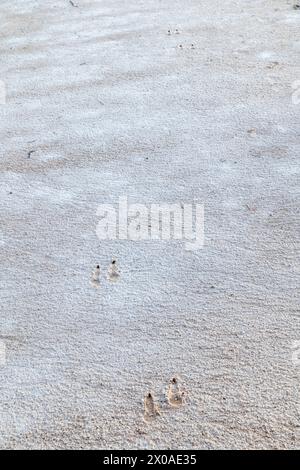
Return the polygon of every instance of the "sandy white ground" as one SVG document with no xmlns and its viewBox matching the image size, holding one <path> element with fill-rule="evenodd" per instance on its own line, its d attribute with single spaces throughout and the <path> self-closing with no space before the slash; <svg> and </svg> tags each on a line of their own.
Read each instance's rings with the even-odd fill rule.
<svg viewBox="0 0 300 470">
<path fill-rule="evenodd" d="M 230 0 L 75 0 L 75 8 L 66 0 L 0 0 L 0 77 L 7 89 L 7 105 L 0 105 L 1 133 L 0 185 L 1 209 L 0 246 L 1 263 L 1 309 L 0 340 L 6 345 L 6 365 L 1 366 L 0 419 L 0 447 L 7 448 L 299 448 L 299 388 L 300 366 L 291 360 L 294 341 L 300 340 L 299 303 L 296 294 L 299 283 L 299 262 L 297 258 L 299 219 L 297 204 L 300 105 L 292 104 L 292 83 L 300 78 L 300 11 L 294 10 L 292 0 Z M 117 202 L 120 195 L 127 195 L 132 202 L 204 202 L 206 242 L 203 250 L 187 253 L 182 242 L 100 242 L 95 233 L 98 203 Z M 165 399 L 171 377 L 178 376 L 187 394 L 184 405 L 171 407 Z M 153 419 L 144 421 L 144 396 L 151 390 L 162 413 Z M 121 274 L 117 283 L 106 281 L 105 272 L 113 256 L 118 260 Z M 97 290 L 90 283 L 91 272 L 99 262 L 102 269 L 102 285 Z"/>
</svg>

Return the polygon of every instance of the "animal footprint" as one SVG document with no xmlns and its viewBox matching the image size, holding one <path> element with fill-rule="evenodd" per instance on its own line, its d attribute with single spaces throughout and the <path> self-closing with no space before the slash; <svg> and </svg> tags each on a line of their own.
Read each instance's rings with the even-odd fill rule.
<svg viewBox="0 0 300 470">
<path fill-rule="evenodd" d="M 94 286 L 92 287 L 99 288 L 100 286 L 100 267 L 101 266 L 97 265 L 92 274 L 91 283 Z"/>
<path fill-rule="evenodd" d="M 248 129 L 247 132 L 249 136 L 254 137 L 257 135 L 257 130 L 254 128 L 250 128 L 252 129 Z"/>
<path fill-rule="evenodd" d="M 145 398 L 144 401 L 144 417 L 145 421 L 149 421 L 153 420 L 156 416 L 160 415 L 159 407 L 155 404 L 154 398 L 151 392 L 149 392 Z"/>
<path fill-rule="evenodd" d="M 175 377 L 173 377 L 170 382 L 167 394 L 167 399 L 169 404 L 174 407 L 178 407 L 182 405 L 184 401 L 185 392 L 181 390 L 180 384 L 178 383 L 178 379 Z"/>
<path fill-rule="evenodd" d="M 119 279 L 120 275 L 118 271 L 118 266 L 117 268 L 116 260 L 112 260 L 112 261 L 109 267 L 108 272 L 108 278 L 111 282 L 115 282 Z"/>
<path fill-rule="evenodd" d="M 180 45 L 178 46 L 181 50 L 185 48 L 189 48 L 188 47 L 193 50 L 195 49 L 195 45 L 193 44 L 189 45 L 191 46 L 185 46 L 187 45 L 183 46 L 182 44 L 178 44 Z"/>
</svg>

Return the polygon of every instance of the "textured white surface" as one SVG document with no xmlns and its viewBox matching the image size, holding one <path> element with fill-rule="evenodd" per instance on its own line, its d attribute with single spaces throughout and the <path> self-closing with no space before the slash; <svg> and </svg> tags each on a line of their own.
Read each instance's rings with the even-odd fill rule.
<svg viewBox="0 0 300 470">
<path fill-rule="evenodd" d="M 292 9 L 292 1 L 142 0 L 76 0 L 77 9 L 66 0 L 0 0 L 0 80 L 6 83 L 7 105 L 0 105 L 1 133 L 0 187 L 1 207 L 0 255 L 1 259 L 1 310 L 0 339 L 6 345 L 6 366 L 1 365 L 0 422 L 0 447 L 7 448 L 299 448 L 299 367 L 291 360 L 293 341 L 300 340 L 299 303 L 295 292 L 299 283 L 297 187 L 299 183 L 299 105 L 292 104 L 292 81 L 299 79 L 300 12 Z M 117 202 L 119 195 L 127 195 L 132 202 L 204 202 L 206 210 L 206 246 L 199 252 L 186 252 L 182 242 L 99 242 L 95 233 L 98 203 Z M 170 378 L 178 375 L 187 393 L 186 404 L 177 408 L 169 407 L 164 399 Z M 150 389 L 161 404 L 161 415 L 145 422 L 143 418 L 143 399 Z M 105 273 L 113 256 L 118 260 L 120 281 L 110 284 Z M 101 287 L 94 289 L 89 280 L 97 263 L 101 264 Z"/>
</svg>

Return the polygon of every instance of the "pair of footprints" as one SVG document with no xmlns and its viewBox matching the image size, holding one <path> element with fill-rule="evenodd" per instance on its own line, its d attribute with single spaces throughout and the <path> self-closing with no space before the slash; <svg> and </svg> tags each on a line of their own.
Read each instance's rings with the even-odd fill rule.
<svg viewBox="0 0 300 470">
<path fill-rule="evenodd" d="M 178 377 L 173 377 L 170 382 L 168 388 L 166 396 L 166 403 L 172 407 L 179 407 L 184 404 L 185 400 L 185 391 L 181 388 Z M 161 415 L 161 405 L 157 404 L 155 399 L 153 393 L 149 392 L 146 396 L 144 400 L 144 417 L 145 421 L 150 421 Z"/>
<path fill-rule="evenodd" d="M 119 279 L 120 276 L 117 265 L 116 260 L 113 259 L 109 266 L 107 274 L 108 281 L 115 282 Z M 100 265 L 97 265 L 92 274 L 91 281 L 92 286 L 96 288 L 100 287 L 101 283 L 100 278 L 101 274 L 101 270 Z"/>
</svg>

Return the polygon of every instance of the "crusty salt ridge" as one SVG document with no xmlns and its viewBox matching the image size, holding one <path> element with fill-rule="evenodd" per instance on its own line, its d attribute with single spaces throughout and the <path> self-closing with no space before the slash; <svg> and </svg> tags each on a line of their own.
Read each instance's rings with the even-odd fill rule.
<svg viewBox="0 0 300 470">
<path fill-rule="evenodd" d="M 6 345 L 6 366 L 1 366 L 0 423 L 0 448 L 299 448 L 299 364 L 292 362 L 293 342 L 300 340 L 299 307 L 295 291 L 299 284 L 297 188 L 297 161 L 299 154 L 299 105 L 292 104 L 293 82 L 299 78 L 300 18 L 291 1 L 145 0 L 76 0 L 77 9 L 66 0 L 0 0 L 0 79 L 6 83 L 7 105 L 0 105 L 2 137 L 0 167 L 1 226 L 0 239 L 1 269 L 1 305 L 0 338 Z M 188 253 L 182 241 L 166 242 L 98 241 L 96 233 L 98 203 L 115 203 L 126 194 L 132 203 L 193 202 L 205 203 L 205 249 Z M 164 401 L 172 377 L 179 377 L 186 394 L 184 406 L 170 407 Z M 146 423 L 144 419 L 144 397 L 151 391 L 161 404 L 161 414 Z M 114 257 L 122 270 L 117 283 L 107 282 L 104 271 Z M 100 290 L 90 285 L 90 276 L 97 262 L 104 268 Z"/>
</svg>

